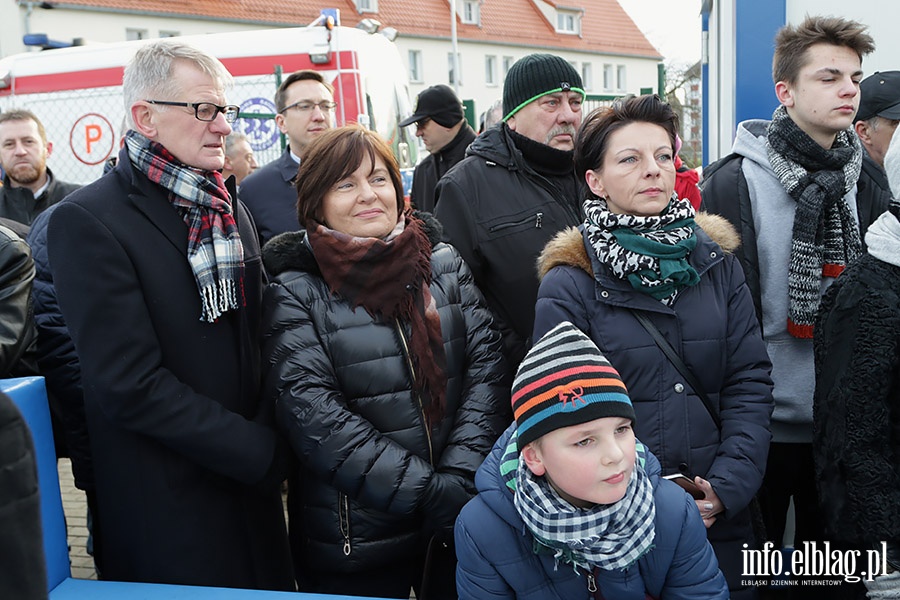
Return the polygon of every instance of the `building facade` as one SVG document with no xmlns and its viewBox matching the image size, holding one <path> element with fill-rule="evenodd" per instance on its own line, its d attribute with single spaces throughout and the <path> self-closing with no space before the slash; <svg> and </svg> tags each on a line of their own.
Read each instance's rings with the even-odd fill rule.
<svg viewBox="0 0 900 600">
<path fill-rule="evenodd" d="M 338 8 L 343 26 L 376 27 L 395 41 L 409 74 L 411 99 L 427 86 L 443 83 L 455 88 L 459 97 L 474 104 L 475 115 L 485 110 L 501 95 L 505 73 L 516 60 L 532 52 L 550 52 L 564 57 L 582 74 L 588 94 L 614 96 L 660 89 L 660 55 L 615 0 L 579 0 L 564 4 L 549 0 L 337 0 L 324 5 L 307 0 L 197 0 L 186 4 L 162 0 L 64 0 L 57 2 L 15 1 L 0 4 L 0 57 L 33 49 L 22 42 L 24 35 L 45 34 L 46 45 L 105 42 L 304 25 L 316 19 L 323 8 Z M 458 63 L 453 61 L 453 31 L 455 27 Z M 453 4 L 456 9 L 455 25 L 450 18 Z"/>
</svg>

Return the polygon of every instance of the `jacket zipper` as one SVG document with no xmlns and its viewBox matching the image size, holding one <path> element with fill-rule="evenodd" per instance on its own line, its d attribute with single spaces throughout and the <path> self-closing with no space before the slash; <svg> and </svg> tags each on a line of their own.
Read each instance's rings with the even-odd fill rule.
<svg viewBox="0 0 900 600">
<path fill-rule="evenodd" d="M 406 358 L 411 377 L 413 390 L 416 390 L 416 376 L 409 349 L 406 338 L 399 320 L 395 320 L 396 327 L 402 344 L 405 358 Z M 432 440 L 421 397 L 419 393 L 414 391 L 422 421 L 423 427 L 428 444 L 429 460 L 431 465 L 434 465 L 434 460 Z"/>
<path fill-rule="evenodd" d="M 542 228 L 542 221 L 543 213 L 538 211 L 533 218 L 530 216 L 515 222 L 498 224 L 499 225 L 494 225 L 489 228 L 489 232 L 494 232 L 528 223 L 533 219 L 535 223 L 534 228 Z"/>
<path fill-rule="evenodd" d="M 349 516 L 349 497 L 342 493 L 339 493 L 339 524 L 341 533 L 344 539 L 343 552 L 345 556 L 350 556 L 352 549 L 351 544 Z"/>
<path fill-rule="evenodd" d="M 588 572 L 587 575 L 588 591 L 593 594 L 593 593 L 597 592 L 598 588 L 597 588 L 595 579 L 592 572 Z"/>
</svg>

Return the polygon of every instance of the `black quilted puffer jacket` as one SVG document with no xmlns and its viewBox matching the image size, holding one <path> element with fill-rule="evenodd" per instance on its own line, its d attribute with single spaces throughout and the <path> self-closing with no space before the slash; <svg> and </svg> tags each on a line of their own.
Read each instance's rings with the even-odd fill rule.
<svg viewBox="0 0 900 600">
<path fill-rule="evenodd" d="M 278 424 L 290 441 L 300 465 L 291 480 L 289 503 L 290 532 L 295 569 L 345 572 L 374 569 L 417 557 L 430 534 L 425 525 L 434 473 L 450 473 L 474 493 L 473 475 L 510 420 L 509 389 L 500 338 L 467 266 L 453 247 L 440 242 L 439 224 L 422 214 L 433 246 L 431 292 L 439 312 L 446 353 L 447 385 L 445 417 L 429 430 L 425 425 L 420 398 L 411 382 L 408 324 L 371 316 L 361 306 L 354 311 L 345 299 L 329 292 L 303 231 L 286 233 L 273 238 L 264 248 L 265 267 L 273 280 L 265 292 L 263 314 L 263 361 L 264 393 L 275 401 Z"/>
</svg>

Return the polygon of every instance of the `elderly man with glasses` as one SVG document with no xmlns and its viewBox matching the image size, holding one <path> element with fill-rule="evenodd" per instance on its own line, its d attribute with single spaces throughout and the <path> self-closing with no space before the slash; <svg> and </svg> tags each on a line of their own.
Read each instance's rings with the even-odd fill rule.
<svg viewBox="0 0 900 600">
<path fill-rule="evenodd" d="M 225 139 L 239 110 L 225 99 L 232 78 L 217 59 L 178 41 L 164 40 L 140 48 L 124 71 L 123 92 L 129 127 L 117 165 L 108 175 L 70 195 L 51 215 L 48 230 L 49 260 L 59 304 L 80 362 L 85 412 L 90 433 L 100 533 L 104 550 L 103 578 L 113 580 L 279 590 L 294 590 L 280 491 L 288 463 L 287 447 L 271 426 L 271 404 L 260 399 L 258 334 L 263 276 L 256 233 L 249 215 L 222 178 Z"/>
<path fill-rule="evenodd" d="M 261 245 L 277 234 L 299 229 L 296 206 L 297 196 L 294 184 L 302 154 L 312 140 L 334 126 L 334 115 L 335 105 L 332 85 L 325 81 L 321 73 L 313 70 L 300 70 L 289 75 L 279 87 L 275 95 L 276 114 L 275 121 L 281 132 L 287 136 L 289 144 L 280 157 L 246 177 L 241 185 L 240 196 L 250 211 L 257 226 Z"/>
</svg>

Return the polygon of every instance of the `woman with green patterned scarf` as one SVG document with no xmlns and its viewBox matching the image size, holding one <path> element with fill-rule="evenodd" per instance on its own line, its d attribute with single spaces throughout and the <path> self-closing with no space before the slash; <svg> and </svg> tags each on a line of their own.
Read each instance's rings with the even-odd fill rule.
<svg viewBox="0 0 900 600">
<path fill-rule="evenodd" d="M 560 233 L 545 249 L 538 263 L 542 282 L 536 307 L 534 340 L 565 320 L 587 333 L 619 372 L 630 392 L 637 416 L 636 434 L 661 463 L 663 474 L 683 473 L 692 478 L 705 495 L 695 502 L 734 598 L 755 598 L 755 589 L 741 585 L 742 549 L 756 545 L 749 506 L 762 481 L 770 439 L 769 422 L 772 410 L 771 364 L 762 341 L 755 309 L 739 263 L 731 254 L 738 235 L 722 218 L 696 213 L 688 201 L 675 195 L 674 151 L 677 123 L 675 112 L 655 95 L 627 99 L 588 115 L 579 131 L 575 151 L 576 173 L 586 184 L 584 225 Z"/>
</svg>

